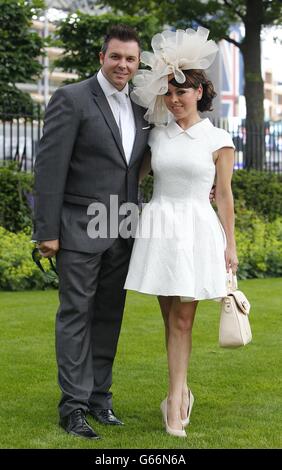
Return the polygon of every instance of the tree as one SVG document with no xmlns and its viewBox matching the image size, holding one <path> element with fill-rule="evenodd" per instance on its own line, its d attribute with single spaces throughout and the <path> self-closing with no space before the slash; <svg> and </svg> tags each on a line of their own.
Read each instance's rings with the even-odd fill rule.
<svg viewBox="0 0 282 470">
<path fill-rule="evenodd" d="M 168 24 L 180 28 L 194 27 L 200 25 L 208 28 L 211 32 L 210 37 L 216 40 L 224 39 L 238 47 L 242 53 L 244 64 L 244 69 L 246 108 L 246 125 L 247 135 L 245 164 L 247 168 L 254 167 L 262 170 L 264 162 L 264 110 L 263 106 L 264 94 L 264 89 L 261 71 L 261 32 L 263 27 L 278 24 L 282 19 L 282 2 L 278 0 L 169 0 L 148 1 L 140 0 L 133 2 L 128 0 L 107 0 L 102 3 L 109 5 L 116 11 L 126 11 L 130 14 L 155 13 L 164 24 Z M 245 30 L 245 35 L 239 43 L 229 36 L 230 24 L 243 23 Z"/>
<path fill-rule="evenodd" d="M 65 54 L 55 62 L 55 66 L 61 67 L 68 72 L 75 72 L 79 74 L 79 79 L 85 79 L 92 75 L 100 68 L 99 57 L 99 53 L 107 30 L 109 26 L 120 23 L 124 23 L 136 28 L 139 33 L 141 39 L 142 47 L 149 48 L 152 35 L 156 33 L 160 25 L 157 19 L 151 16 L 136 17 L 126 16 L 118 16 L 111 14 L 105 14 L 97 16 L 90 15 L 80 12 L 69 15 L 66 19 L 61 22 L 57 30 L 58 40 L 56 44 L 64 48 Z"/>
<path fill-rule="evenodd" d="M 23 92 L 16 87 L 16 83 L 21 82 L 31 81 L 40 75 L 43 66 L 38 62 L 38 57 L 43 54 L 43 41 L 37 33 L 30 30 L 32 17 L 38 9 L 43 8 L 43 2 L 36 0 L 28 2 L 23 0 L 0 0 L 0 114 L 9 113 L 10 117 L 16 114 L 27 113 L 32 113 L 33 103 L 29 94 Z"/>
</svg>

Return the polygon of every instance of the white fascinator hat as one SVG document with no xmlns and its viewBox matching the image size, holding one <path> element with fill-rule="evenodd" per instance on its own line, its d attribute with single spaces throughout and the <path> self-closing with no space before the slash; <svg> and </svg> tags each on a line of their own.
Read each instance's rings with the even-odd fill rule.
<svg viewBox="0 0 282 470">
<path fill-rule="evenodd" d="M 197 31 L 191 29 L 172 31 L 168 30 L 153 36 L 151 43 L 153 52 L 145 51 L 141 53 L 141 61 L 144 65 L 149 66 L 152 70 L 138 70 L 133 79 L 133 83 L 135 87 L 131 94 L 132 100 L 137 104 L 148 109 L 144 116 L 148 122 L 156 124 L 164 124 L 168 122 L 169 118 L 169 113 L 165 105 L 163 95 L 167 93 L 168 89 L 168 75 L 174 74 L 175 80 L 181 84 L 187 80 L 182 70 L 195 69 L 208 69 L 214 60 L 219 48 L 213 40 L 207 40 L 209 34 L 209 30 L 202 27 L 198 27 Z"/>
</svg>

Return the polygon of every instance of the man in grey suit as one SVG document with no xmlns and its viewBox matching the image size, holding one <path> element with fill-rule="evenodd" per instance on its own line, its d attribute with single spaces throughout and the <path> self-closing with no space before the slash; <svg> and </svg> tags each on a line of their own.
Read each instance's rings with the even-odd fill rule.
<svg viewBox="0 0 282 470">
<path fill-rule="evenodd" d="M 82 82 L 65 86 L 57 90 L 52 97 L 47 108 L 43 133 L 35 166 L 35 222 L 33 238 L 37 241 L 42 256 L 49 257 L 55 255 L 59 277 L 59 296 L 60 302 L 56 322 L 56 349 L 58 368 L 58 378 L 62 396 L 59 404 L 60 424 L 68 433 L 93 439 L 100 438 L 86 420 L 86 412 L 103 424 L 116 425 L 124 424 L 114 415 L 110 389 L 112 381 L 112 367 L 117 347 L 125 300 L 124 282 L 127 273 L 132 241 L 108 232 L 106 237 L 91 238 L 86 231 L 91 217 L 87 213 L 88 206 L 94 202 L 99 202 L 109 209 L 111 197 L 118 197 L 118 208 L 125 202 L 137 203 L 138 175 L 147 144 L 149 128 L 143 117 L 145 110 L 130 101 L 128 83 L 139 67 L 140 47 L 137 32 L 123 24 L 112 28 L 106 37 L 100 56 L 101 70 L 94 76 Z"/>
</svg>

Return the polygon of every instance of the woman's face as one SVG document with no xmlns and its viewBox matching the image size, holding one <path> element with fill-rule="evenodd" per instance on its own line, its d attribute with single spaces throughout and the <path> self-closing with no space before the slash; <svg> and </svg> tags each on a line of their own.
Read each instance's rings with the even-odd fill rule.
<svg viewBox="0 0 282 470">
<path fill-rule="evenodd" d="M 197 111 L 197 101 L 201 99 L 202 95 L 202 89 L 201 85 L 198 89 L 190 88 L 180 88 L 176 87 L 169 83 L 168 86 L 168 92 L 164 96 L 165 103 L 169 111 L 174 115 L 176 119 L 182 119 L 192 115 L 190 114 Z"/>
</svg>

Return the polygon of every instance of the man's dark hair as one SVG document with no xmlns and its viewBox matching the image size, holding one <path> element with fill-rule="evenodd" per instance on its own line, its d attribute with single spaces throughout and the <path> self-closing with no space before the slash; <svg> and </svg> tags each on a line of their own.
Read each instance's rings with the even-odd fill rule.
<svg viewBox="0 0 282 470">
<path fill-rule="evenodd" d="M 133 41 L 135 41 L 138 45 L 140 50 L 140 40 L 137 31 L 133 28 L 127 25 L 123 24 L 116 24 L 118 25 L 114 25 L 109 28 L 105 37 L 104 42 L 102 46 L 101 51 L 104 55 L 106 53 L 108 46 L 109 43 L 111 39 L 117 39 L 124 42 Z"/>
</svg>

